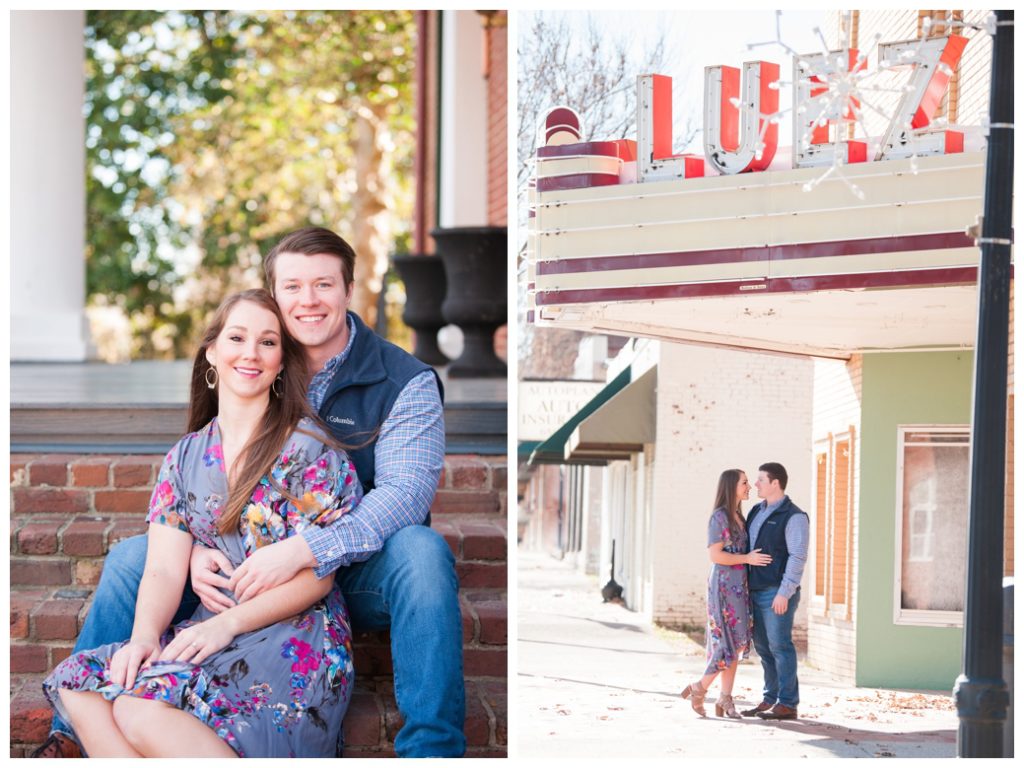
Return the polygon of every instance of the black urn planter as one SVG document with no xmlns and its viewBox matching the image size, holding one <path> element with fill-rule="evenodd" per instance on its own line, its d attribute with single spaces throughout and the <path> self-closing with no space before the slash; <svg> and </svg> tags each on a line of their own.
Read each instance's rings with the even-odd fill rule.
<svg viewBox="0 0 1024 768">
<path fill-rule="evenodd" d="M 439 256 L 424 254 L 403 254 L 394 256 L 392 260 L 405 285 L 406 302 L 402 317 L 403 322 L 415 331 L 414 356 L 423 362 L 433 366 L 448 365 L 449 359 L 440 349 L 437 342 L 437 333 L 446 323 L 442 315 L 441 308 L 446 292 L 446 283 L 444 266 Z"/>
<path fill-rule="evenodd" d="M 464 336 L 463 354 L 449 365 L 448 372 L 449 377 L 507 377 L 507 366 L 494 354 L 494 332 L 507 321 L 507 294 L 508 268 L 506 227 L 457 227 L 435 229 L 431 232 L 444 265 L 447 283 L 446 297 L 442 305 L 444 320 L 459 326 Z"/>
</svg>

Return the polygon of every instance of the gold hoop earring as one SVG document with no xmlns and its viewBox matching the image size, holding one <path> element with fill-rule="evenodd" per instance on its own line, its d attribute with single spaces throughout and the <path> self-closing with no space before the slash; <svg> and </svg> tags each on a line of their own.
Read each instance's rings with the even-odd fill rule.
<svg viewBox="0 0 1024 768">
<path fill-rule="evenodd" d="M 212 367 L 209 367 L 204 377 L 206 382 L 209 389 L 215 389 L 217 385 L 218 381 L 218 375 L 216 369 Z M 210 373 L 214 374 L 213 375 L 213 380 L 211 381 Z"/>
<path fill-rule="evenodd" d="M 283 380 L 280 373 L 278 375 L 272 383 L 272 387 L 271 388 L 275 396 L 280 397 L 282 396 L 283 384 Z"/>
</svg>

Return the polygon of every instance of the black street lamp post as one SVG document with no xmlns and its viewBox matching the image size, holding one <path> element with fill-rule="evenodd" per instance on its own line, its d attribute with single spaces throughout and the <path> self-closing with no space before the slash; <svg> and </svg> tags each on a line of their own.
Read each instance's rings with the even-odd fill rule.
<svg viewBox="0 0 1024 768">
<path fill-rule="evenodd" d="M 1002 757 L 1003 731 L 1007 716 L 1008 692 L 1002 676 L 1002 589 L 1005 489 L 1007 378 L 1013 163 L 1013 10 L 995 11 L 995 23 L 990 98 L 990 130 L 987 154 L 983 217 L 980 240 L 981 258 L 978 277 L 979 317 L 975 358 L 968 555 L 964 626 L 964 670 L 953 688 L 959 715 L 958 755 L 962 757 Z"/>
</svg>

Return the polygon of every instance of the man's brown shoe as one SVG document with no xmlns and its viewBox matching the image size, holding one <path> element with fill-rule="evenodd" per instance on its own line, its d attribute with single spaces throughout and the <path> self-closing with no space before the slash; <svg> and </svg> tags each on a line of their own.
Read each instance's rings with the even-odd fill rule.
<svg viewBox="0 0 1024 768">
<path fill-rule="evenodd" d="M 769 710 L 758 714 L 757 716 L 765 720 L 788 720 L 797 719 L 797 710 L 794 708 L 778 703 Z"/>
<path fill-rule="evenodd" d="M 741 711 L 740 714 L 744 717 L 753 717 L 772 708 L 772 702 L 763 701 L 756 706 L 757 707 Z"/>
<path fill-rule="evenodd" d="M 59 732 L 55 732 L 50 734 L 46 741 L 29 756 L 32 758 L 82 758 L 83 756 L 79 745 L 69 737 Z"/>
</svg>

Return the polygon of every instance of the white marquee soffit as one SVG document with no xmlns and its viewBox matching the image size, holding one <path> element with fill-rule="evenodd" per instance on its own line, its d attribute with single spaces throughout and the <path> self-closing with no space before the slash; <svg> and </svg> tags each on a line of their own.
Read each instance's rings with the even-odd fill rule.
<svg viewBox="0 0 1024 768">
<path fill-rule="evenodd" d="M 631 453 L 642 452 L 644 443 L 654 443 L 656 435 L 656 398 L 657 368 L 652 368 L 622 389 L 576 427 L 565 444 L 565 460 L 600 459 L 614 460 L 628 458 Z"/>
<path fill-rule="evenodd" d="M 531 192 L 535 216 L 531 219 L 529 279 L 535 321 L 540 325 L 803 354 L 843 357 L 858 351 L 968 347 L 974 344 L 977 306 L 975 285 L 979 251 L 965 232 L 982 212 L 985 154 L 976 152 L 905 160 L 872 162 L 843 167 L 843 174 L 865 193 L 860 201 L 842 179 L 829 178 L 809 192 L 803 186 L 820 175 L 820 169 L 790 169 L 741 175 Z M 566 160 L 560 157 L 558 173 L 567 173 Z M 538 159 L 538 176 L 543 178 L 545 160 Z"/>
</svg>

